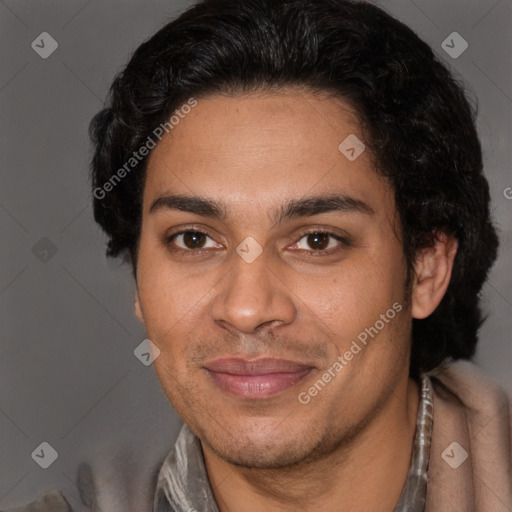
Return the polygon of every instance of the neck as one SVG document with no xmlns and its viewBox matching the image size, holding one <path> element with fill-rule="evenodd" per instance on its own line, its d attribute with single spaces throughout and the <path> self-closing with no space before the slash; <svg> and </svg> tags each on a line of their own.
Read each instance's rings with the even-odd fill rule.
<svg viewBox="0 0 512 512">
<path fill-rule="evenodd" d="M 331 512 L 339 510 L 349 510 L 353 512 L 393 510 L 400 496 L 408 474 L 413 448 L 419 399 L 418 383 L 408 378 L 400 390 L 393 393 L 385 407 L 350 440 L 346 440 L 329 453 L 319 457 L 312 457 L 295 466 L 279 469 L 256 469 L 237 467 L 223 460 L 203 443 L 203 450 L 208 475 L 215 498 L 221 512 L 237 511 L 248 512 L 275 512 L 294 511 L 302 509 L 320 512 Z"/>
</svg>

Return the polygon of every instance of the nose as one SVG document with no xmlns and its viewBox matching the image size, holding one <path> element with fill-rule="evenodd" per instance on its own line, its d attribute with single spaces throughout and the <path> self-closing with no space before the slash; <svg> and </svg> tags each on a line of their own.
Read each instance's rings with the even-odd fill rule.
<svg viewBox="0 0 512 512">
<path fill-rule="evenodd" d="M 218 292 L 213 301 L 211 312 L 214 321 L 225 328 L 242 333 L 254 333 L 263 328 L 289 324 L 293 321 L 296 315 L 296 311 L 291 292 L 270 265 L 264 253 L 254 261 L 249 263 L 242 258 L 235 254 L 233 257 L 234 261 L 230 272 L 219 284 Z"/>
</svg>

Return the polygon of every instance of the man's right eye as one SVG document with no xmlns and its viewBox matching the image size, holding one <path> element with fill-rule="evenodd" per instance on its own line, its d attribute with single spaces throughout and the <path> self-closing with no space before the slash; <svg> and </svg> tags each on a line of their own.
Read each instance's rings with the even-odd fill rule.
<svg viewBox="0 0 512 512">
<path fill-rule="evenodd" d="M 200 231 L 189 230 L 176 233 L 170 236 L 166 240 L 167 244 L 173 246 L 173 249 L 181 250 L 185 251 L 220 248 L 222 246 L 216 243 L 208 234 Z"/>
</svg>

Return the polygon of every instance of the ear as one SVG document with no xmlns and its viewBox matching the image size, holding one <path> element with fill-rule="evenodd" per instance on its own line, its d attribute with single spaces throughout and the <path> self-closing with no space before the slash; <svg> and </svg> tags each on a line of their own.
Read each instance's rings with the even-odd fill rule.
<svg viewBox="0 0 512 512">
<path fill-rule="evenodd" d="M 138 318 L 140 322 L 144 324 L 144 319 L 140 302 L 138 291 L 135 292 L 134 304 L 134 308 L 136 317 Z"/>
<path fill-rule="evenodd" d="M 450 281 L 454 260 L 458 247 L 458 243 L 456 239 L 441 232 L 434 233 L 435 238 L 435 242 L 433 246 L 420 250 L 417 254 L 414 266 L 415 273 L 413 285 L 412 298 L 412 314 L 413 318 L 422 319 L 428 317 L 438 306 L 446 292 Z"/>
</svg>

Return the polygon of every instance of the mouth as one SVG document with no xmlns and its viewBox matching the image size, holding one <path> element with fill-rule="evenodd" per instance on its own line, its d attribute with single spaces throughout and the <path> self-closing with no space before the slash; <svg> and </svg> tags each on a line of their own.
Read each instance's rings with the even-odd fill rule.
<svg viewBox="0 0 512 512">
<path fill-rule="evenodd" d="M 223 391 L 233 396 L 249 399 L 259 399 L 266 398 L 295 386 L 314 370 L 313 366 L 282 359 L 264 358 L 253 360 L 247 360 L 239 358 L 221 358 L 208 363 L 204 366 L 215 385 Z"/>
</svg>

